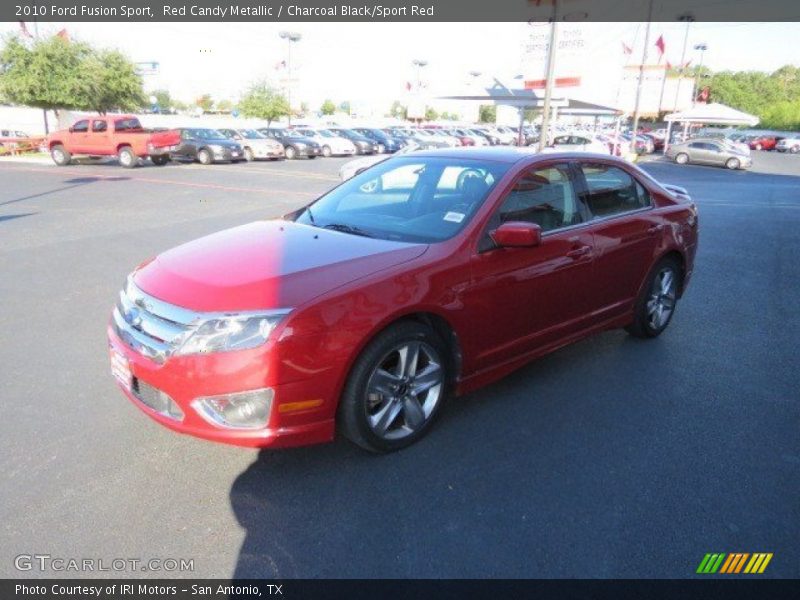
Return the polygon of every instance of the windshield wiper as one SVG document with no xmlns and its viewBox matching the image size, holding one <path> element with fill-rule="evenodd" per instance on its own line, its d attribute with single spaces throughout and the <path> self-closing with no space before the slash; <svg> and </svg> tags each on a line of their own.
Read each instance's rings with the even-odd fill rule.
<svg viewBox="0 0 800 600">
<path fill-rule="evenodd" d="M 306 212 L 312 225 L 316 226 L 315 220 L 312 212 L 310 206 L 305 208 L 305 212 Z"/>
<path fill-rule="evenodd" d="M 373 237 L 371 234 L 357 227 L 345 224 L 339 223 L 328 223 L 323 227 L 330 229 L 341 232 L 356 235 L 367 237 Z"/>
</svg>

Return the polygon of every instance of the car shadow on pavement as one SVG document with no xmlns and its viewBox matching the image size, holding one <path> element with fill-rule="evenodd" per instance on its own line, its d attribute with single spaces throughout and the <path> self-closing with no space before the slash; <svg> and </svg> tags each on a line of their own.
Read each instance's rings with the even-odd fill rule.
<svg viewBox="0 0 800 600">
<path fill-rule="evenodd" d="M 63 183 L 70 184 L 42 192 L 5 201 L 0 202 L 0 206 L 3 206 L 44 197 L 50 195 L 70 190 L 97 182 L 112 182 L 125 181 L 131 178 L 123 176 L 109 177 L 85 176 L 87 177 L 80 177 L 64 180 Z"/>
<path fill-rule="evenodd" d="M 629 453 L 629 429 L 646 435 L 637 419 L 652 409 L 651 399 L 636 395 L 632 401 L 629 382 L 615 376 L 600 399 L 590 371 L 606 372 L 609 364 L 623 356 L 659 355 L 664 352 L 664 343 L 643 344 L 617 331 L 583 342 L 536 361 L 486 389 L 451 401 L 430 434 L 409 448 L 389 455 L 371 455 L 340 439 L 332 444 L 285 450 L 262 450 L 255 461 L 235 480 L 230 493 L 232 509 L 246 533 L 233 578 L 493 577 L 576 576 L 575 562 L 535 554 L 533 549 L 552 542 L 552 552 L 565 556 L 575 547 L 588 562 L 618 526 L 619 517 L 610 520 L 601 499 L 609 494 L 606 466 L 619 464 Z M 661 384 L 659 373 L 643 368 L 652 386 Z M 617 414 L 625 414 L 620 432 L 615 436 L 613 418 Z M 595 544 L 586 542 L 585 531 L 596 527 Z M 639 468 L 646 473 L 651 461 L 644 451 Z M 588 364 L 593 366 L 576 379 L 574 370 Z"/>
</svg>

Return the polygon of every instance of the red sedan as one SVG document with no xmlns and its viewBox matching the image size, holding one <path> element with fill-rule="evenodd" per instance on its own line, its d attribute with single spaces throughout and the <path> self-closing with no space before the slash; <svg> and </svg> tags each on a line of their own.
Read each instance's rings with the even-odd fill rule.
<svg viewBox="0 0 800 600">
<path fill-rule="evenodd" d="M 754 136 L 747 139 L 748 146 L 753 150 L 774 150 L 779 139 L 774 136 Z"/>
<path fill-rule="evenodd" d="M 697 209 L 684 189 L 661 185 L 634 165 L 612 157 L 578 153 L 535 155 L 508 147 L 417 152 L 388 159 L 343 183 L 313 203 L 281 219 L 251 223 L 179 246 L 141 264 L 130 276 L 113 311 L 108 330 L 112 371 L 127 396 L 151 418 L 177 431 L 217 441 L 250 446 L 285 446 L 330 441 L 336 430 L 369 451 L 387 452 L 412 444 L 429 430 L 446 400 L 490 383 L 533 359 L 596 332 L 624 326 L 634 336 L 652 338 L 665 331 L 692 274 L 698 236 Z"/>
</svg>

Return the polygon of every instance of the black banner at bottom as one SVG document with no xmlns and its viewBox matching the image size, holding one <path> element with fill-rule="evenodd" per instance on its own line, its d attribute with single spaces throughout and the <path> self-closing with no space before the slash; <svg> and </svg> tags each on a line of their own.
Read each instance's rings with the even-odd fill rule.
<svg viewBox="0 0 800 600">
<path fill-rule="evenodd" d="M 318 600 L 390 600 L 395 599 L 430 600 L 513 599 L 520 598 L 589 599 L 594 600 L 632 598 L 655 600 L 672 598 L 714 600 L 730 600 L 735 598 L 794 599 L 800 597 L 800 580 L 748 579 L 713 578 L 689 580 L 465 580 L 241 580 L 236 581 L 172 579 L 153 580 L 137 579 L 96 579 L 0 580 L 0 598 L 4 600 L 17 599 L 40 600 L 188 600 L 253 600 L 257 599 Z"/>
</svg>

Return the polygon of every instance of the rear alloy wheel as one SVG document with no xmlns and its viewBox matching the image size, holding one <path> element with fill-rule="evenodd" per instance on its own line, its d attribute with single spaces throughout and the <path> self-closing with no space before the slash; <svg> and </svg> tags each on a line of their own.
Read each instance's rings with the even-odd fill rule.
<svg viewBox="0 0 800 600">
<path fill-rule="evenodd" d="M 340 403 L 338 418 L 342 433 L 354 443 L 372 452 L 388 452 L 400 449 L 414 443 L 426 433 L 438 414 L 447 392 L 449 381 L 445 347 L 438 335 L 430 328 L 420 323 L 404 322 L 393 326 L 377 336 L 360 355 L 349 378 Z"/>
<path fill-rule="evenodd" d="M 636 304 L 635 308 L 634 321 L 625 329 L 633 336 L 643 338 L 652 338 L 661 334 L 666 328 L 670 322 L 676 306 L 681 278 L 681 269 L 677 260 L 668 257 L 659 262 L 651 272 Z"/>
<path fill-rule="evenodd" d="M 121 166 L 125 168 L 134 168 L 138 162 L 138 158 L 130 147 L 124 147 L 119 149 L 118 154 L 118 160 Z"/>
<path fill-rule="evenodd" d="M 799 152 L 800 152 L 800 146 L 792 146 L 789 151 L 790 153 L 795 154 Z"/>
<path fill-rule="evenodd" d="M 386 151 L 386 149 L 384 145 L 382 144 L 378 144 L 378 153 L 381 154 L 385 153 Z"/>
<path fill-rule="evenodd" d="M 213 158 L 209 150 L 205 149 L 201 149 L 197 154 L 197 158 L 200 163 L 204 165 L 211 165 Z"/>
<path fill-rule="evenodd" d="M 684 153 L 679 153 L 675 158 L 675 162 L 682 165 L 688 164 L 689 160 L 689 158 L 688 154 Z"/>
<path fill-rule="evenodd" d="M 285 150 L 285 156 L 286 158 L 291 160 L 296 158 L 297 153 L 296 149 L 292 146 L 288 146 Z"/>
<path fill-rule="evenodd" d="M 61 144 L 53 146 L 51 150 L 51 156 L 55 164 L 59 166 L 65 166 L 70 164 L 71 160 L 71 155 Z"/>
<path fill-rule="evenodd" d="M 740 168 L 740 162 L 738 159 L 734 158 L 729 158 L 725 164 L 727 168 L 731 170 L 735 170 Z"/>
<path fill-rule="evenodd" d="M 254 161 L 255 157 L 253 152 L 251 148 L 246 148 L 245 147 L 244 152 L 245 161 L 250 162 Z"/>
<path fill-rule="evenodd" d="M 332 151 L 330 147 L 326 145 L 327 146 L 323 146 L 322 151 L 323 156 L 325 157 L 329 157 L 332 155 Z"/>
</svg>

